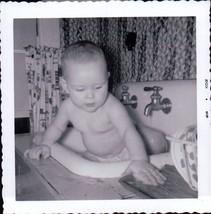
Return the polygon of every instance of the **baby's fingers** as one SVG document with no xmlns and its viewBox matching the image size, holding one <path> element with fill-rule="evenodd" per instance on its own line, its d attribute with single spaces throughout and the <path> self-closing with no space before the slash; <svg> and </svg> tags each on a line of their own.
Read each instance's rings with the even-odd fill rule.
<svg viewBox="0 0 211 214">
<path fill-rule="evenodd" d="M 33 155 L 34 153 L 33 159 L 39 160 L 42 156 L 43 155 L 43 151 L 42 148 L 38 147 L 37 147 L 34 152 Z"/>
<path fill-rule="evenodd" d="M 166 179 L 166 177 L 161 174 L 158 170 L 154 168 L 155 169 L 151 169 L 140 171 L 136 173 L 134 173 L 134 175 L 135 179 L 142 182 L 143 184 L 156 186 L 162 184 L 164 184 Z"/>
<path fill-rule="evenodd" d="M 24 152 L 24 156 L 27 158 L 38 160 L 41 158 L 41 157 L 45 159 L 49 157 L 50 155 L 50 148 L 48 146 L 44 145 L 39 145 L 41 146 L 36 146 L 31 149 L 29 149 Z"/>
<path fill-rule="evenodd" d="M 32 149 L 28 151 L 28 156 L 31 160 L 32 159 L 38 160 L 39 159 L 42 152 L 41 151 L 38 147 L 36 147 L 32 148 Z"/>
<path fill-rule="evenodd" d="M 34 148 L 30 149 L 27 149 L 24 153 L 24 157 L 27 158 L 33 158 L 31 157 L 35 155 L 33 155 Z"/>
<path fill-rule="evenodd" d="M 139 176 L 135 179 L 138 180 L 142 182 L 142 183 L 146 185 L 150 185 L 157 186 L 158 184 L 156 178 L 155 178 L 152 176 L 151 175 L 149 172 L 144 173 L 146 174 L 142 174 L 141 178 L 141 180 Z"/>
<path fill-rule="evenodd" d="M 50 156 L 50 150 L 45 150 L 47 151 L 43 152 L 42 156 L 45 160 L 46 159 Z"/>
<path fill-rule="evenodd" d="M 24 153 L 24 157 L 26 158 L 30 157 L 29 156 L 30 149 L 27 149 Z"/>
<path fill-rule="evenodd" d="M 166 179 L 167 179 L 163 174 L 156 169 L 155 169 L 151 172 L 153 176 L 154 177 L 155 177 L 159 185 L 160 184 L 164 184 Z"/>
<path fill-rule="evenodd" d="M 40 146 L 36 148 L 35 148 L 32 154 L 32 159 L 40 160 L 38 159 L 43 158 L 45 159 L 49 157 L 50 155 L 50 151 L 44 147 Z"/>
</svg>

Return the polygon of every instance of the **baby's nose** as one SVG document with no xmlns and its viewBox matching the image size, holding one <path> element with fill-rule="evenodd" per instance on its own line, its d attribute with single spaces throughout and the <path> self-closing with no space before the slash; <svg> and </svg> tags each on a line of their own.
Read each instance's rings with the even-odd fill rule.
<svg viewBox="0 0 211 214">
<path fill-rule="evenodd" d="M 91 89 L 90 88 L 87 92 L 87 98 L 94 98 L 94 91 Z"/>
</svg>

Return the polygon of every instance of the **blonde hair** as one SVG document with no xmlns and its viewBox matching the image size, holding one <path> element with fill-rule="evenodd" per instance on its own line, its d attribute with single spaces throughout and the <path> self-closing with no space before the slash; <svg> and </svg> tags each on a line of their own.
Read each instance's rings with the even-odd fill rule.
<svg viewBox="0 0 211 214">
<path fill-rule="evenodd" d="M 62 67 L 65 72 L 65 63 L 66 61 L 70 61 L 80 63 L 96 60 L 98 60 L 99 59 L 104 61 L 107 68 L 107 65 L 105 57 L 105 56 L 101 48 L 96 45 L 95 43 L 88 41 L 80 41 L 70 45 L 68 48 L 66 48 L 61 58 Z"/>
</svg>

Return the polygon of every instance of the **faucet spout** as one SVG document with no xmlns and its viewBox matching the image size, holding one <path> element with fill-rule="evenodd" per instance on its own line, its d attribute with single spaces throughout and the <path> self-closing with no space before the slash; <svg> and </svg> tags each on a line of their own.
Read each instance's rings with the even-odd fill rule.
<svg viewBox="0 0 211 214">
<path fill-rule="evenodd" d="M 134 107 L 134 109 L 136 108 L 138 103 L 137 98 L 134 94 L 130 99 L 130 93 L 128 91 L 129 87 L 127 86 L 122 86 L 123 92 L 121 93 L 122 97 L 120 101 L 125 105 L 131 105 L 133 109 Z"/>
<path fill-rule="evenodd" d="M 145 116 L 152 116 L 152 112 L 161 110 L 166 114 L 168 114 L 171 110 L 171 103 L 170 99 L 166 98 L 165 97 L 162 101 L 161 98 L 163 97 L 159 94 L 159 90 L 160 90 L 163 88 L 156 86 L 152 87 L 145 87 L 144 90 L 146 91 L 153 90 L 153 94 L 150 96 L 151 100 L 151 104 L 150 102 L 145 108 L 144 113 Z"/>
<path fill-rule="evenodd" d="M 151 116 L 152 115 L 153 107 L 154 107 L 153 103 L 148 104 L 145 108 L 144 113 L 145 116 Z"/>
</svg>

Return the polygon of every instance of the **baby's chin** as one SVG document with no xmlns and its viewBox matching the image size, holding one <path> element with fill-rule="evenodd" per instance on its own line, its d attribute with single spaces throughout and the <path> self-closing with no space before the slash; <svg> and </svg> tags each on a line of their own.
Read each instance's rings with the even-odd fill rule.
<svg viewBox="0 0 211 214">
<path fill-rule="evenodd" d="M 91 113 L 94 113 L 95 112 L 102 106 L 103 106 L 103 104 L 101 105 L 97 104 L 99 105 L 93 104 L 86 104 L 81 107 L 84 111 Z"/>
<path fill-rule="evenodd" d="M 97 111 L 98 109 L 91 110 L 89 109 L 82 109 L 85 111 L 89 113 L 93 113 Z"/>
<path fill-rule="evenodd" d="M 100 107 L 101 106 L 88 105 L 84 105 L 82 108 L 83 110 L 87 112 L 92 113 L 96 112 Z"/>
</svg>

